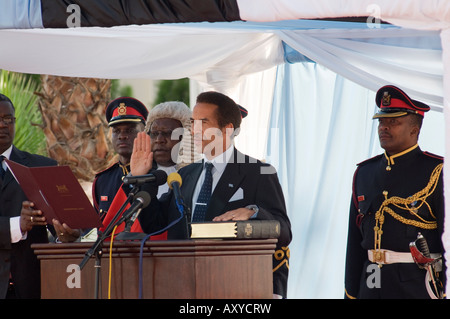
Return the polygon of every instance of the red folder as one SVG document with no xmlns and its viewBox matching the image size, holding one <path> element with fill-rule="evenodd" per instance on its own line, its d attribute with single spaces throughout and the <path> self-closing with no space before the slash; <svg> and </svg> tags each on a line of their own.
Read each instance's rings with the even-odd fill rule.
<svg viewBox="0 0 450 319">
<path fill-rule="evenodd" d="M 34 208 L 42 211 L 48 223 L 51 224 L 53 219 L 57 219 L 60 223 L 65 223 L 70 227 L 74 229 L 83 228 L 94 228 L 102 226 L 101 220 L 69 166 L 26 167 L 13 161 L 5 159 L 7 165 L 16 180 L 29 200 L 35 204 Z"/>
</svg>

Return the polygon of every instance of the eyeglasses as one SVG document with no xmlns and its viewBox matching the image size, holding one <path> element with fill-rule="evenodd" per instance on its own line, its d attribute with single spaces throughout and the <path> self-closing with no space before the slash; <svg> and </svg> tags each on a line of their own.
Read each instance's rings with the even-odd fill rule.
<svg viewBox="0 0 450 319">
<path fill-rule="evenodd" d="M 16 118 L 11 116 L 6 116 L 4 117 L 0 117 L 0 122 L 2 122 L 7 125 L 10 125 L 14 123 Z"/>
<path fill-rule="evenodd" d="M 156 139 L 160 134 L 164 139 L 168 139 L 171 138 L 172 134 L 173 131 L 171 130 L 169 131 L 152 131 L 148 132 L 148 134 L 151 138 L 152 139 Z"/>
</svg>

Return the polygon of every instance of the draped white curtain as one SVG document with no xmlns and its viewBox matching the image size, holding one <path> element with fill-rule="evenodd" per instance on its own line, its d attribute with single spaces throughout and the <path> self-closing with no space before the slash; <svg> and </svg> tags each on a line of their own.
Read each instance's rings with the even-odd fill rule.
<svg viewBox="0 0 450 319">
<path fill-rule="evenodd" d="M 343 298 L 343 272 L 345 264 L 346 237 L 352 175 L 356 163 L 370 156 L 378 151 L 374 138 L 374 124 L 371 118 L 375 110 L 374 102 L 374 93 L 334 73 L 319 65 L 310 63 L 291 65 L 287 64 L 279 67 L 273 108 L 271 115 L 269 143 L 268 150 L 272 164 L 277 168 L 285 195 L 289 214 L 293 227 L 293 240 L 290 246 L 291 251 L 289 287 L 288 298 Z"/>
<path fill-rule="evenodd" d="M 410 95 L 421 101 L 434 105 L 442 110 L 443 98 L 443 69 L 441 43 L 438 31 L 421 31 L 410 29 L 394 29 L 390 28 L 381 30 L 373 29 L 362 29 L 346 30 L 332 29 L 322 30 L 278 31 L 280 38 L 293 48 L 317 62 L 339 74 L 374 91 L 386 84 L 391 84 L 401 87 Z"/>
</svg>

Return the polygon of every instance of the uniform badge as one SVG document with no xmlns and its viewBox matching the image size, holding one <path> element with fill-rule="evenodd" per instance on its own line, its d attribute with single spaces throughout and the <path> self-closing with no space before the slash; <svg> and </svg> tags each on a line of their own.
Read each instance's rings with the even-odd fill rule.
<svg viewBox="0 0 450 319">
<path fill-rule="evenodd" d="M 382 98 L 382 105 L 385 106 L 389 106 L 391 103 L 391 95 L 386 91 L 385 91 Z"/>
<path fill-rule="evenodd" d="M 364 201 L 365 200 L 365 196 L 363 195 L 361 195 L 357 197 L 358 202 Z"/>
<path fill-rule="evenodd" d="M 100 199 L 102 201 L 108 201 L 108 196 L 101 196 Z"/>
<path fill-rule="evenodd" d="M 126 103 L 120 103 L 120 104 L 118 108 L 118 115 L 126 115 L 127 113 L 127 108 L 125 104 Z"/>
</svg>

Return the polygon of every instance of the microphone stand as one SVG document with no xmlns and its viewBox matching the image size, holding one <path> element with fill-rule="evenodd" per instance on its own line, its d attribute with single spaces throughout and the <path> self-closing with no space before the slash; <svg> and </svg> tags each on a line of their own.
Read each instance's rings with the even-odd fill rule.
<svg viewBox="0 0 450 319">
<path fill-rule="evenodd" d="M 187 238 L 185 239 L 190 239 L 192 231 L 191 226 L 191 213 L 190 208 L 186 205 L 182 199 L 179 202 L 176 198 L 175 201 L 175 202 L 178 209 L 181 215 L 184 216 L 186 224 L 186 230 Z"/>
<path fill-rule="evenodd" d="M 138 188 L 136 185 L 130 192 L 127 198 L 107 227 L 104 232 L 98 231 L 98 236 L 96 241 L 86 253 L 84 258 L 78 267 L 82 270 L 90 258 L 95 254 L 96 259 L 94 269 L 95 267 L 95 299 L 99 298 L 100 279 L 101 269 L 102 245 L 105 239 L 110 236 L 115 226 L 117 221 L 125 209 L 126 205 L 133 199 L 137 192 Z"/>
<path fill-rule="evenodd" d="M 184 216 L 186 220 L 187 239 L 190 239 L 191 237 L 192 232 L 191 221 L 191 213 L 190 209 L 187 205 L 183 204 L 184 208 L 185 208 L 184 212 L 185 212 Z"/>
<path fill-rule="evenodd" d="M 147 234 L 139 232 L 131 232 L 131 227 L 133 224 L 132 219 L 131 221 L 132 216 L 129 216 L 125 221 L 125 229 L 117 235 L 116 240 L 141 240 L 147 236 Z M 141 209 L 139 209 L 139 211 L 135 214 L 139 214 Z"/>
</svg>

